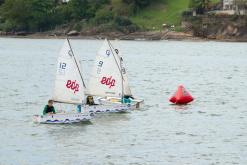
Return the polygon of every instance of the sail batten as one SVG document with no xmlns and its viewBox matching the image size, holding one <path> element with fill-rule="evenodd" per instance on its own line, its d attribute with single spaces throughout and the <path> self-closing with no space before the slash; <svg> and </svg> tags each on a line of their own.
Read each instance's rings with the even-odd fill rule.
<svg viewBox="0 0 247 165">
<path fill-rule="evenodd" d="M 70 41 L 66 40 L 61 50 L 60 51 L 57 63 L 56 75 L 54 89 L 52 99 L 56 102 L 61 102 L 71 104 L 81 104 L 83 100 L 84 96 L 84 85 L 81 73 L 80 68 L 78 65 L 76 58 L 74 55 L 69 42 Z"/>
</svg>

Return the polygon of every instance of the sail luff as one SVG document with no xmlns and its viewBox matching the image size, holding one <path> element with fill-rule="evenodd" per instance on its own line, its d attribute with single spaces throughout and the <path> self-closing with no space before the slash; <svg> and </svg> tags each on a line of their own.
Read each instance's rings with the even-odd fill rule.
<svg viewBox="0 0 247 165">
<path fill-rule="evenodd" d="M 116 64 L 121 75 L 122 75 L 120 66 L 118 64 L 117 60 L 116 60 L 115 53 L 114 52 L 115 52 L 115 50 L 114 47 L 112 45 L 109 40 L 106 41 L 108 42 L 110 48 L 113 55 Z M 113 49 L 113 50 L 112 49 Z M 114 51 L 113 50 L 114 50 Z"/>
<path fill-rule="evenodd" d="M 127 74 L 125 73 L 124 75 L 123 72 L 125 69 L 124 65 L 123 64 L 123 59 L 121 55 L 120 56 L 120 52 L 119 49 L 115 49 L 110 41 L 109 43 L 116 53 L 116 54 L 119 59 L 120 69 L 121 67 L 120 71 L 122 78 L 122 84 L 123 96 L 125 95 L 132 96 L 130 88 L 128 82 Z"/>
</svg>

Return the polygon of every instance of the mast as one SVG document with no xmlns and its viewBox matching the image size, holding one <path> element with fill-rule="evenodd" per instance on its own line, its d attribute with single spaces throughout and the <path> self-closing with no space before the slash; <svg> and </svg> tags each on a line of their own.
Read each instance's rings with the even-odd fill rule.
<svg viewBox="0 0 247 165">
<path fill-rule="evenodd" d="M 115 62 L 117 65 L 121 75 L 121 80 L 122 92 L 122 96 L 121 96 L 123 100 L 124 94 L 124 86 L 123 81 L 124 81 L 122 72 L 122 68 L 121 59 L 120 60 L 120 66 L 119 66 L 114 53 L 115 52 L 118 54 L 115 50 L 113 46 L 108 39 L 106 39 L 109 45 L 114 58 Z"/>
<path fill-rule="evenodd" d="M 123 81 L 122 67 L 122 60 L 121 62 L 122 58 L 120 58 L 120 64 L 121 70 L 120 74 L 121 72 L 122 82 L 122 98 L 121 102 L 123 102 L 124 94 L 124 83 L 123 85 L 124 81 L 123 83 L 124 79 Z M 116 53 L 117 53 L 117 52 L 116 51 Z"/>
<path fill-rule="evenodd" d="M 84 88 L 86 88 L 86 86 L 83 78 L 81 72 L 79 68 L 79 66 L 75 58 L 71 45 L 69 40 L 68 37 L 66 38 L 69 44 L 70 49 L 74 60 L 76 64 L 78 70 L 82 81 L 83 83 Z"/>
</svg>

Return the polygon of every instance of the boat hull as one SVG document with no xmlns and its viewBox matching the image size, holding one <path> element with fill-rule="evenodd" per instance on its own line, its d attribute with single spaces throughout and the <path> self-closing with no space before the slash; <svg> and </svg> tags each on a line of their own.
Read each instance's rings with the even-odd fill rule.
<svg viewBox="0 0 247 165">
<path fill-rule="evenodd" d="M 107 98 L 100 98 L 98 99 L 101 104 L 104 105 L 120 105 L 127 106 L 125 105 L 129 106 L 129 108 L 133 110 L 135 109 L 139 109 L 144 102 L 144 100 L 142 99 L 133 99 L 131 103 L 129 104 L 125 104 L 121 103 L 121 98 L 113 97 L 109 97 Z"/>
<path fill-rule="evenodd" d="M 59 124 L 72 123 L 76 123 L 90 121 L 92 117 L 91 116 L 93 115 L 88 114 L 76 113 L 72 113 L 70 114 L 60 114 L 42 115 L 34 115 L 33 118 L 33 122 L 37 123 L 46 124 Z"/>
<path fill-rule="evenodd" d="M 129 111 L 133 110 L 134 106 L 133 105 L 121 104 L 99 104 L 101 105 L 97 105 L 87 106 L 85 109 L 90 113 L 118 113 L 131 112 Z"/>
</svg>

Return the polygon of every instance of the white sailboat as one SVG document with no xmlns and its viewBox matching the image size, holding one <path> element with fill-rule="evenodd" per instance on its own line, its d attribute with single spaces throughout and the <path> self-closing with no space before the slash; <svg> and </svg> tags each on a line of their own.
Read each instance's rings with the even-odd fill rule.
<svg viewBox="0 0 247 165">
<path fill-rule="evenodd" d="M 53 101 L 58 103 L 65 104 L 82 105 L 85 96 L 84 95 L 85 86 L 81 72 L 80 65 L 77 60 L 71 48 L 68 38 L 64 43 L 64 44 L 59 54 L 57 65 L 55 83 L 52 98 Z M 86 108 L 84 106 L 84 113 L 70 112 L 60 113 L 49 115 L 36 115 L 32 118 L 35 122 L 44 123 L 71 123 L 78 122 L 87 121 L 91 119 L 91 115 L 86 112 Z"/>
<path fill-rule="evenodd" d="M 135 109 L 140 107 L 140 104 L 144 101 L 141 99 L 136 99 L 132 98 L 132 102 L 128 104 L 123 104 L 121 99 L 125 96 L 132 97 L 131 90 L 129 86 L 127 73 L 124 65 L 122 56 L 120 51 L 114 48 L 110 42 L 106 39 L 101 47 L 98 52 L 96 58 L 87 89 L 86 94 L 94 96 L 98 96 L 102 97 L 98 100 L 104 105 L 120 105 L 125 106 L 129 109 Z"/>
</svg>

